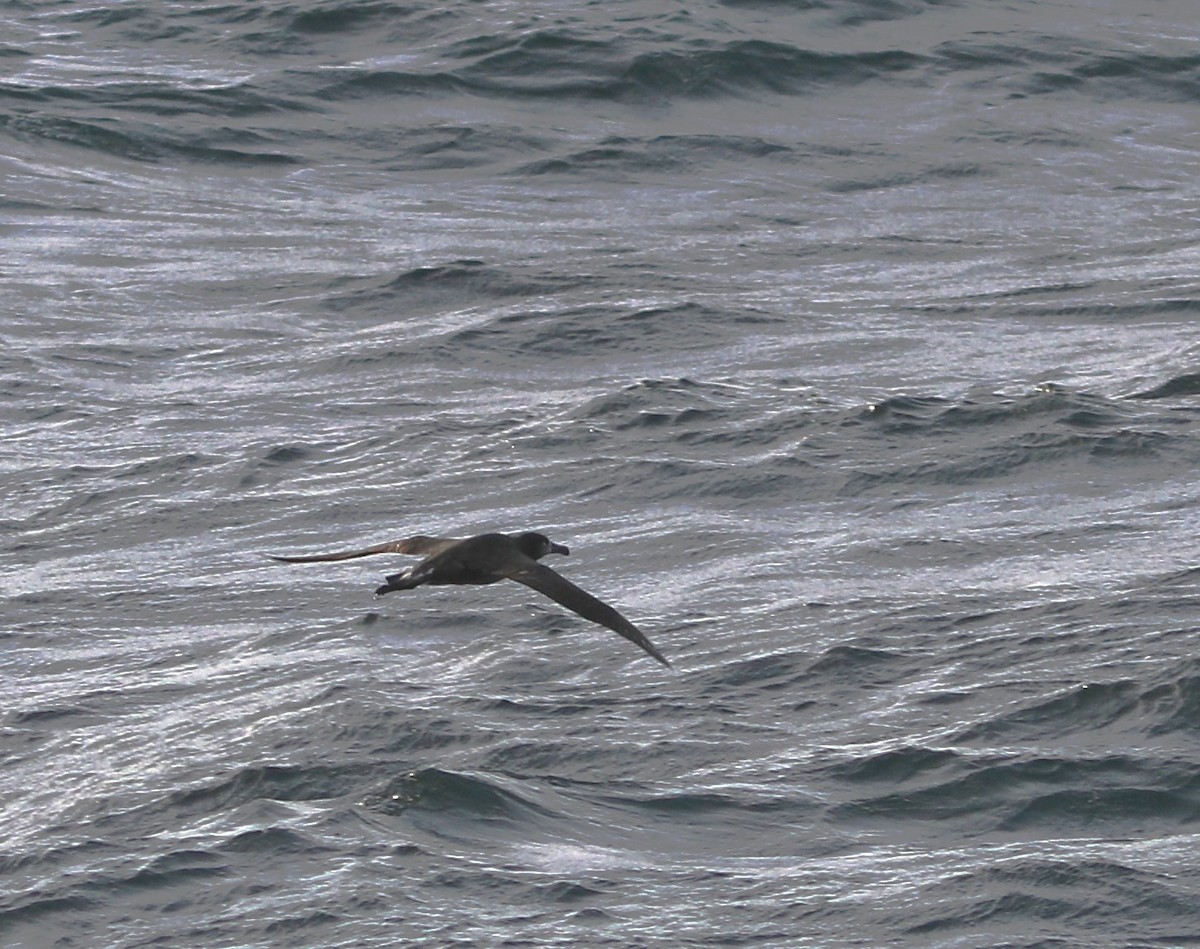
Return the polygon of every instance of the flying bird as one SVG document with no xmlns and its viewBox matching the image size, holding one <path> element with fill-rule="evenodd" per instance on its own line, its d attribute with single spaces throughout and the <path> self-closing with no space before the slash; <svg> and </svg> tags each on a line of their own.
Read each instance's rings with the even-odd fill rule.
<svg viewBox="0 0 1200 949">
<path fill-rule="evenodd" d="M 386 577 L 386 582 L 375 591 L 377 595 L 428 585 L 483 585 L 511 579 L 534 589 L 586 619 L 606 627 L 634 643 L 663 665 L 670 667 L 670 663 L 638 628 L 614 608 L 591 595 L 539 561 L 550 553 L 569 555 L 568 547 L 553 543 L 542 533 L 526 532 L 516 535 L 489 533 L 464 539 L 442 538 L 419 535 L 352 551 L 300 556 L 271 556 L 276 562 L 295 563 L 339 561 L 386 553 L 417 555 L 425 558 L 418 564 Z"/>
</svg>

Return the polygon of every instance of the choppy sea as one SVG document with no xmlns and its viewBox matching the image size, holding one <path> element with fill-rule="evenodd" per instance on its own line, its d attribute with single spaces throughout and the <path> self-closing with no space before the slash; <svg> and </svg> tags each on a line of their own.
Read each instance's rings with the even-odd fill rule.
<svg viewBox="0 0 1200 949">
<path fill-rule="evenodd" d="M 48 947 L 1179 947 L 1200 945 L 1200 27 L 1194 0 L 781 0 L 560 2 L 16 0 L 0 11 L 0 947 Z M 572 549 L 553 566 L 631 617 L 674 663 L 666 670 L 616 636 L 514 583 L 372 595 L 404 557 L 285 567 L 263 556 L 362 546 L 418 533 L 454 536 L 531 528 Z"/>
</svg>

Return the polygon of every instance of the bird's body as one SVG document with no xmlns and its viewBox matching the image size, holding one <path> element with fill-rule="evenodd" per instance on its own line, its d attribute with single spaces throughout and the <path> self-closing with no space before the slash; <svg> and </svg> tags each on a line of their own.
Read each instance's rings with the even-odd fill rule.
<svg viewBox="0 0 1200 949">
<path fill-rule="evenodd" d="M 527 532 L 517 535 L 490 533 L 464 539 L 442 538 L 419 535 L 354 551 L 293 557 L 275 556 L 275 560 L 292 563 L 337 561 L 385 553 L 420 555 L 426 558 L 414 566 L 387 577 L 386 582 L 376 590 L 377 595 L 428 585 L 486 585 L 505 579 L 515 580 L 545 595 L 585 618 L 611 629 L 636 644 L 663 665 L 671 665 L 637 627 L 616 610 L 575 585 L 550 568 L 537 561 L 550 553 L 569 554 L 568 548 L 551 542 L 545 535 L 535 532 Z"/>
</svg>

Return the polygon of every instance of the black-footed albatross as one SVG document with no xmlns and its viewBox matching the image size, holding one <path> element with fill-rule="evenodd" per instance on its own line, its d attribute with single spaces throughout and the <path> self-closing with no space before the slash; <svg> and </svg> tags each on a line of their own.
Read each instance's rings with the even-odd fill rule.
<svg viewBox="0 0 1200 949">
<path fill-rule="evenodd" d="M 376 590 L 376 595 L 428 585 L 481 585 L 511 579 L 542 593 L 586 619 L 607 627 L 639 646 L 660 663 L 670 667 L 670 663 L 637 627 L 615 609 L 585 591 L 538 561 L 549 553 L 568 554 L 569 548 L 552 542 L 539 532 L 526 532 L 515 536 L 501 533 L 482 534 L 465 539 L 441 538 L 419 535 L 354 551 L 302 556 L 271 556 L 275 560 L 288 563 L 337 561 L 387 553 L 418 555 L 426 557 L 421 563 L 385 578 L 387 582 Z"/>
</svg>

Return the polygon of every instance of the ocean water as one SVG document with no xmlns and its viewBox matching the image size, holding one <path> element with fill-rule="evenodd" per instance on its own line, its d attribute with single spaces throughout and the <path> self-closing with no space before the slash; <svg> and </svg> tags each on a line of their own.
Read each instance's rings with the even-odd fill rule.
<svg viewBox="0 0 1200 949">
<path fill-rule="evenodd" d="M 24 0 L 0 6 L 0 565 L 0 945 L 6 947 L 1171 947 L 1200 945 L 1200 132 L 1200 27 L 1193 0 L 730 0 L 719 2 L 193 2 Z M 541 529 L 573 552 L 552 565 L 630 616 L 674 663 L 665 670 L 627 642 L 515 584 L 371 595 L 405 557 L 284 567 L 263 556 L 354 547 L 407 535 Z"/>
</svg>

